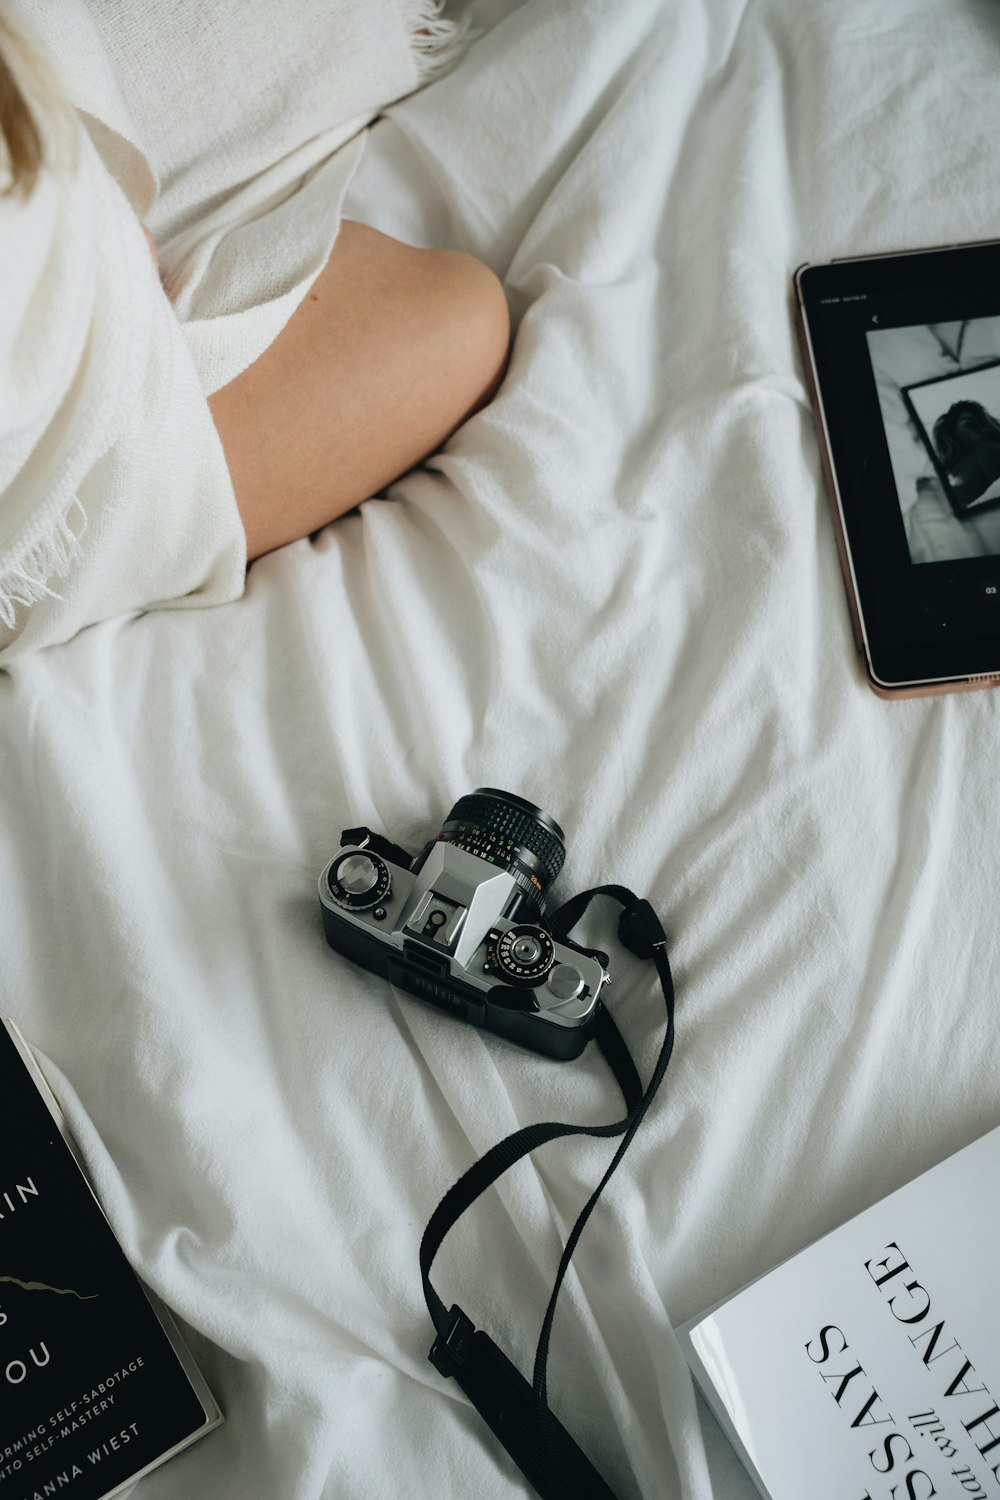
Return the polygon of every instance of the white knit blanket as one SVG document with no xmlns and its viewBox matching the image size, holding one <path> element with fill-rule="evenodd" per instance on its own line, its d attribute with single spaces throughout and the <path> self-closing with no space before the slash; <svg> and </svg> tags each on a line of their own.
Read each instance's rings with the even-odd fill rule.
<svg viewBox="0 0 1000 1500">
<path fill-rule="evenodd" d="M 411 91 L 450 59 L 458 29 L 415 0 L 299 0 L 292 6 L 182 3 L 123 7 L 106 0 L 25 0 L 10 13 L 46 54 L 73 109 L 61 132 L 57 108 L 43 107 L 51 157 L 31 198 L 0 196 L 0 633 L 0 666 L 30 649 L 67 640 L 90 623 L 147 608 L 221 603 L 240 596 L 245 577 L 245 541 L 225 462 L 205 399 L 254 360 L 281 330 L 328 258 L 339 227 L 342 200 L 364 148 L 361 129 L 384 104 Z M 150 224 L 160 249 L 161 287 L 139 220 Z"/>
</svg>

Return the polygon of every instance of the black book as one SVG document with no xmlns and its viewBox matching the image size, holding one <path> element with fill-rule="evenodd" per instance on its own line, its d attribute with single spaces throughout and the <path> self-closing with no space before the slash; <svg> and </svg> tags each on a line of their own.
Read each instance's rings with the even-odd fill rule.
<svg viewBox="0 0 1000 1500">
<path fill-rule="evenodd" d="M 34 1500 L 63 1495 L 74 1500 L 106 1500 L 221 1422 L 223 1417 L 165 1310 L 157 1308 L 128 1263 L 71 1147 L 59 1108 L 27 1046 L 10 1022 L 0 1022 L 0 1497 L 4 1500 Z"/>
</svg>

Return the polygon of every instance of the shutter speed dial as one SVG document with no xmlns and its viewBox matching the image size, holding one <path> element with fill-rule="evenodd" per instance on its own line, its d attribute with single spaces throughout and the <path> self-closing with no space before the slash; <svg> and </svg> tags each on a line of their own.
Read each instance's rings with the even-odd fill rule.
<svg viewBox="0 0 1000 1500">
<path fill-rule="evenodd" d="M 554 957 L 554 946 L 551 937 L 542 929 L 533 925 L 522 924 L 512 927 L 502 934 L 496 944 L 493 956 L 496 967 L 508 981 L 523 984 L 537 984 L 548 972 L 552 965 Z"/>
<path fill-rule="evenodd" d="M 364 851 L 355 851 L 343 854 L 331 864 L 327 879 L 330 895 L 336 904 L 348 910 L 365 910 L 381 903 L 389 893 L 391 881 L 388 868 L 382 858 Z"/>
</svg>

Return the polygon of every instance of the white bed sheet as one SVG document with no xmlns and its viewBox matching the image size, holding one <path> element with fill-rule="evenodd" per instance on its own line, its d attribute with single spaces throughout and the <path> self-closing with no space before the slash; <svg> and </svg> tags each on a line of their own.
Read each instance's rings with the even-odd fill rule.
<svg viewBox="0 0 1000 1500">
<path fill-rule="evenodd" d="M 2 1004 L 49 1059 L 114 1226 L 141 1273 L 179 1314 L 229 1417 L 225 1427 L 143 1483 L 142 1500 L 358 1500 L 399 1495 L 513 1500 L 525 1487 L 475 1415 L 425 1358 L 432 1337 L 416 1270 L 419 1234 L 442 1192 L 479 1152 L 519 1124 L 541 1118 L 613 1119 L 616 1093 L 596 1050 L 562 1067 L 482 1037 L 349 966 L 324 945 L 314 884 L 343 827 L 366 822 L 416 849 L 464 790 L 498 784 L 548 807 L 569 836 L 563 892 L 615 878 L 649 894 L 667 922 L 679 992 L 677 1050 L 664 1090 L 581 1243 L 555 1327 L 549 1376 L 553 1405 L 623 1499 L 749 1500 L 750 1486 L 696 1402 L 670 1329 L 999 1121 L 994 767 L 1000 700 L 988 693 L 887 706 L 863 688 L 853 652 L 790 314 L 789 275 L 803 259 L 996 235 L 995 121 L 1000 113 L 1000 16 L 988 1 L 619 0 L 487 1 L 473 10 L 482 33 L 458 69 L 375 124 L 348 210 L 393 234 L 477 251 L 505 277 L 518 330 L 502 391 L 427 467 L 342 522 L 254 565 L 244 600 L 225 608 L 110 621 L 0 674 Z M 549 1147 L 511 1174 L 444 1247 L 435 1279 L 528 1368 L 563 1235 L 607 1162 L 609 1145 L 575 1140 Z M 656 1055 L 663 1010 L 650 973 L 615 950 L 612 1006 L 646 1069 Z"/>
</svg>

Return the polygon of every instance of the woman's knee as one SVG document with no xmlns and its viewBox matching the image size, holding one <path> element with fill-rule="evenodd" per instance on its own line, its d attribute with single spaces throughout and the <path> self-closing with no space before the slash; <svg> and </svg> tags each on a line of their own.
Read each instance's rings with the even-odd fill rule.
<svg viewBox="0 0 1000 1500">
<path fill-rule="evenodd" d="M 414 249 L 360 224 L 345 221 L 328 264 L 285 329 L 257 361 L 211 398 L 210 404 L 227 458 L 252 557 L 311 531 L 380 490 L 437 449 L 475 411 L 489 400 L 504 373 L 510 333 L 506 302 L 500 282 L 484 264 L 461 252 Z"/>
<path fill-rule="evenodd" d="M 485 263 L 464 252 L 452 250 L 428 250 L 416 252 L 423 261 L 416 275 L 422 286 L 427 322 L 427 349 L 435 367 L 448 382 L 462 407 L 459 420 L 481 408 L 494 394 L 506 369 L 510 343 L 510 317 L 504 289 L 498 277 Z"/>
</svg>

